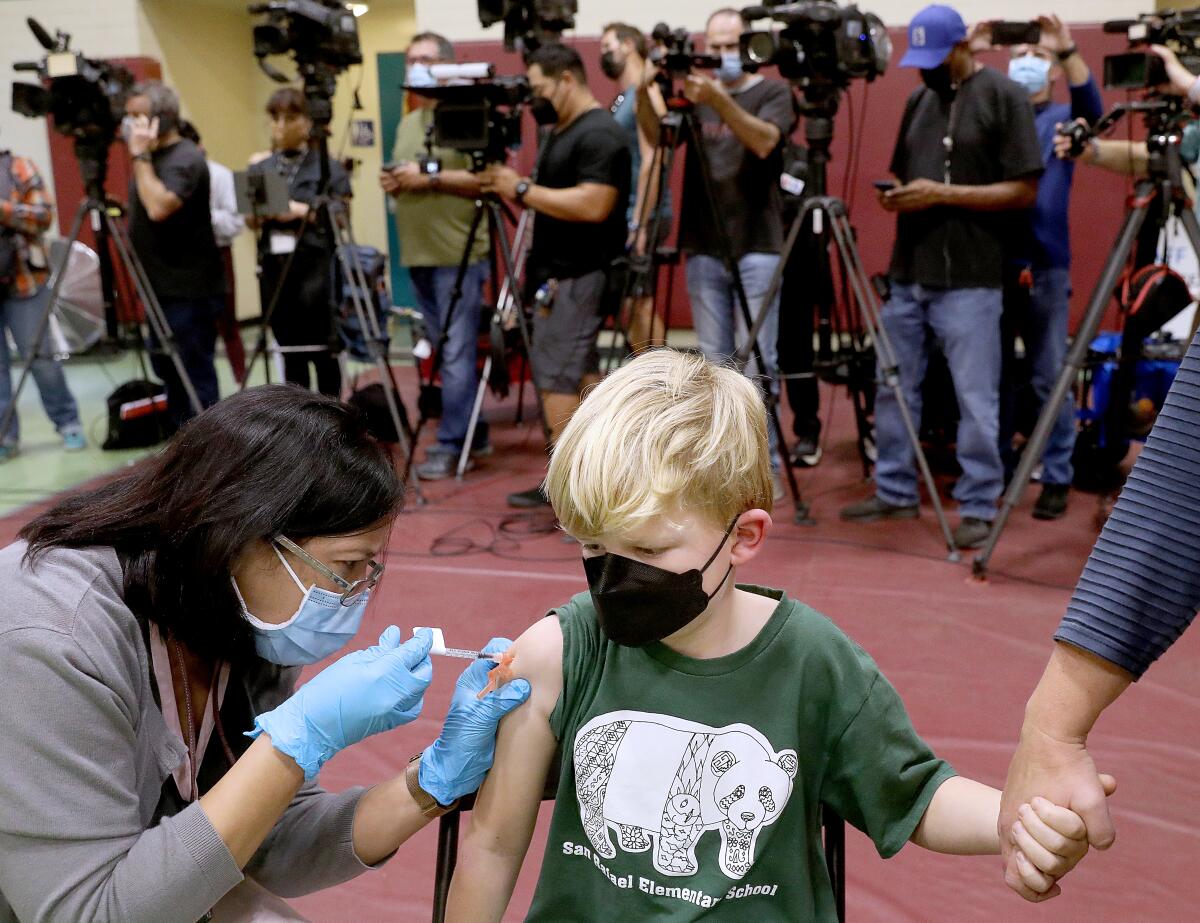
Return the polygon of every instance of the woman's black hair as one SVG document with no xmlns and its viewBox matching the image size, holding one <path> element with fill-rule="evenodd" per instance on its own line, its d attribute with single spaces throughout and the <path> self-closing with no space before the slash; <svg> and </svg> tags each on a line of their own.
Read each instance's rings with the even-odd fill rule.
<svg viewBox="0 0 1200 923">
<path fill-rule="evenodd" d="M 404 494 L 389 451 L 371 436 L 360 413 L 346 404 L 292 385 L 268 385 L 237 393 L 202 413 L 177 434 L 161 452 L 131 472 L 97 488 L 67 497 L 26 525 L 18 534 L 29 543 L 25 560 L 32 563 L 49 548 L 114 547 L 124 566 L 124 600 L 131 610 L 202 656 L 239 661 L 254 652 L 251 633 L 229 579 L 235 559 L 255 542 L 281 534 L 293 539 L 359 533 L 395 515 Z"/>
</svg>

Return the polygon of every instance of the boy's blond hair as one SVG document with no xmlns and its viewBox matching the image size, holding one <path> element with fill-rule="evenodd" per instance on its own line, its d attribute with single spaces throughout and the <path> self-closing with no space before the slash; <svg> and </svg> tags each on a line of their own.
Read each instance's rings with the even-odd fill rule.
<svg viewBox="0 0 1200 923">
<path fill-rule="evenodd" d="M 661 349 L 646 352 L 601 382 L 587 396 L 556 444 L 546 480 L 546 492 L 565 531 L 579 538 L 626 534 L 643 522 L 676 506 L 705 516 L 711 523 L 724 529 L 738 514 L 753 508 L 771 511 L 773 498 L 763 399 L 755 384 L 733 369 L 716 365 L 697 355 Z"/>
</svg>

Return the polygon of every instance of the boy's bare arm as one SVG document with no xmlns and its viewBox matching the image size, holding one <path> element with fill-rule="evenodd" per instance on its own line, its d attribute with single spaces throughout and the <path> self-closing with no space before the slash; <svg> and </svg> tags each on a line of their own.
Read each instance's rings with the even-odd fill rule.
<svg viewBox="0 0 1200 923">
<path fill-rule="evenodd" d="M 916 845 L 937 852 L 959 855 L 977 855 L 1000 854 L 1000 845 L 996 827 L 1001 794 L 998 790 L 964 777 L 954 777 L 947 780 L 939 787 L 911 838 Z"/>
<path fill-rule="evenodd" d="M 450 923 L 498 923 L 506 909 L 532 835 L 548 772 L 557 745 L 548 721 L 562 690 L 562 633 L 558 620 L 551 615 L 532 626 L 513 644 L 513 672 L 529 681 L 533 690 L 528 702 L 505 717 L 500 724 L 493 767 L 478 794 L 475 808 L 469 815 L 449 896 L 446 919 Z"/>
</svg>

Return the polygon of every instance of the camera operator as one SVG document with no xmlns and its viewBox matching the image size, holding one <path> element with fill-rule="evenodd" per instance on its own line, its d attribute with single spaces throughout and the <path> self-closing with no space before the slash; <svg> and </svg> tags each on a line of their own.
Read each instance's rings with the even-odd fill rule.
<svg viewBox="0 0 1200 923">
<path fill-rule="evenodd" d="M 475 210 L 473 201 L 480 193 L 480 177 L 470 171 L 470 155 L 446 148 L 432 148 L 432 156 L 441 164 L 438 171 L 424 174 L 419 162 L 426 153 L 426 137 L 432 126 L 435 101 L 414 93 L 409 95 L 410 111 L 399 123 L 390 168 L 380 172 L 381 188 L 393 197 L 401 263 L 407 268 L 430 342 L 440 344 Z M 442 352 L 439 369 L 443 399 L 436 443 L 428 449 L 425 462 L 416 467 L 417 476 L 428 481 L 453 476 L 468 429 L 478 381 L 476 359 L 483 289 L 488 273 L 489 238 L 485 224 L 477 232 Z M 430 65 L 455 62 L 454 48 L 446 38 L 433 32 L 415 35 L 406 52 L 406 84 L 419 88 L 435 86 Z M 486 423 L 480 421 L 472 455 L 489 451 Z"/>
<path fill-rule="evenodd" d="M 283 351 L 285 380 L 311 388 L 310 364 L 315 372 L 317 391 L 337 398 L 341 392 L 341 371 L 336 355 L 342 347 L 333 323 L 333 268 L 336 258 L 336 243 L 331 229 L 310 208 L 320 192 L 320 151 L 309 143 L 313 125 L 303 92 L 288 86 L 273 93 L 265 107 L 270 120 L 273 150 L 252 156 L 249 172 L 276 172 L 288 182 L 290 212 L 263 220 L 260 242 L 260 288 L 263 311 L 267 310 L 292 251 L 296 251 L 270 321 L 271 331 Z M 352 194 L 348 175 L 340 163 L 331 158 L 328 192 L 341 208 Z"/>
<path fill-rule="evenodd" d="M 1003 366 L 1000 423 L 1000 451 L 1008 474 L 1016 467 L 1017 454 L 1013 447 L 1018 385 L 1015 379 L 1015 336 L 1020 331 L 1030 372 L 1029 383 L 1037 400 L 1037 413 L 1051 392 L 1063 365 L 1067 346 L 1070 286 L 1070 250 L 1068 217 L 1074 166 L 1053 156 L 1057 125 L 1078 117 L 1092 123 L 1101 116 L 1103 108 L 1098 86 L 1070 36 L 1068 28 L 1057 16 L 1043 15 L 1036 20 L 1042 33 L 1038 45 L 1013 45 L 1008 69 L 1009 77 L 1024 87 L 1034 108 L 1035 124 L 1045 166 L 1031 218 L 1031 232 L 1015 241 L 1022 250 L 1009 265 L 1002 329 Z M 1042 488 L 1032 514 L 1036 519 L 1053 520 L 1065 515 L 1073 473 L 1071 461 L 1076 432 L 1073 400 L 1064 399 L 1042 457 Z M 1054 83 L 1061 72 L 1066 74 L 1070 95 L 1070 104 L 1052 102 Z M 990 23 L 976 25 L 972 46 L 976 51 L 990 48 Z"/>
<path fill-rule="evenodd" d="M 710 203 L 697 156 L 686 158 L 679 248 L 687 254 L 687 286 L 700 348 L 709 359 L 720 361 L 733 355 L 749 334 L 734 291 L 732 274 L 724 262 L 721 225 L 732 247 L 752 315 L 757 316 L 766 290 L 778 264 L 783 241 L 782 202 L 779 180 L 782 169 L 782 146 L 796 123 L 795 101 L 787 84 L 743 72 L 739 39 L 746 26 L 739 12 L 725 7 L 711 14 L 706 25 L 706 51 L 723 61 L 715 76 L 694 72 L 687 77 L 684 94 L 696 107 L 695 111 L 711 166 L 714 201 Z M 747 375 L 763 375 L 763 383 L 772 395 L 777 392 L 777 341 L 779 297 L 767 309 L 758 344 L 767 368 L 759 369 L 755 360 L 747 366 Z M 783 496 L 776 431 L 768 425 L 773 484 L 777 499 Z"/>
<path fill-rule="evenodd" d="M 232 249 L 233 240 L 245 230 L 245 220 L 238 210 L 233 173 L 228 167 L 209 158 L 197 128 L 191 121 L 182 120 L 179 127 L 181 136 L 197 145 L 206 158 L 210 180 L 210 206 L 211 218 L 226 280 L 225 306 L 217 325 L 235 380 L 240 384 L 246 375 L 245 352 L 236 311 L 236 282 Z"/>
<path fill-rule="evenodd" d="M 175 92 L 156 80 L 137 84 L 126 102 L 125 140 L 134 164 L 129 196 L 129 235 L 173 335 L 176 349 L 202 407 L 214 405 L 219 398 L 214 356 L 217 320 L 224 309 L 226 284 L 210 215 L 210 179 L 205 157 L 196 144 L 181 137 L 178 131 L 180 116 L 179 100 Z M 151 358 L 152 367 L 166 387 L 169 414 L 176 427 L 189 420 L 195 412 L 170 357 L 154 349 Z"/>
<path fill-rule="evenodd" d="M 632 163 L 631 174 L 632 181 L 626 218 L 629 230 L 627 245 L 632 257 L 653 256 L 653 251 L 662 244 L 670 230 L 672 221 L 670 190 L 664 190 L 660 214 L 647 214 L 647 202 L 654 202 L 658 195 L 659 177 L 653 167 L 654 140 L 658 132 L 658 121 L 666 110 L 661 91 L 653 80 L 647 81 L 647 39 L 641 31 L 630 25 L 618 22 L 606 25 L 602 33 L 600 66 L 605 75 L 619 84 L 621 90 L 609 109 L 626 135 Z M 629 326 L 629 340 L 633 352 L 665 343 L 664 321 L 654 312 L 653 287 L 648 281 L 635 288 Z M 647 239 L 656 226 L 659 234 L 656 240 Z"/>
<path fill-rule="evenodd" d="M 959 548 L 978 548 L 987 538 L 1004 478 L 998 443 L 1001 289 L 1006 240 L 1013 232 L 1012 212 L 1033 207 L 1043 166 L 1031 108 L 1022 87 L 976 61 L 967 41 L 967 29 L 960 15 L 948 6 L 932 5 L 918 12 L 909 26 L 909 48 L 900 65 L 920 68 L 924 85 L 908 99 L 890 169 L 902 185 L 880 193 L 881 205 L 899 214 L 891 268 L 892 290 L 882 316 L 896 355 L 906 400 L 915 421 L 921 419 L 921 393 L 932 332 L 946 357 L 954 383 L 960 414 L 956 453 L 963 472 L 953 492 L 963 515 L 953 539 Z M 877 447 L 876 496 L 842 510 L 843 520 L 913 519 L 919 512 L 919 491 L 913 453 L 893 391 L 880 387 L 876 402 Z"/>
<path fill-rule="evenodd" d="M 1094 165 L 1118 173 L 1143 176 L 1148 172 L 1148 153 L 1145 141 L 1126 141 L 1108 140 L 1092 137 L 1076 158 L 1080 162 Z M 1186 97 L 1194 106 L 1200 104 L 1200 77 L 1191 73 L 1179 60 L 1175 53 L 1164 46 L 1151 46 L 1151 51 L 1163 60 L 1169 82 L 1154 89 L 1161 94 Z M 1200 127 L 1194 121 L 1185 126 L 1181 154 L 1186 163 L 1195 163 L 1200 157 Z M 1055 136 L 1054 147 L 1056 157 L 1064 159 L 1071 158 L 1071 138 L 1063 134 Z"/>
<path fill-rule="evenodd" d="M 68 452 L 86 448 L 86 441 L 76 402 L 67 385 L 61 364 L 54 356 L 48 335 L 41 343 L 34 343 L 49 295 L 47 264 L 43 236 L 53 223 L 53 206 L 37 167 L 27 158 L 0 151 L 0 418 L 4 417 L 12 398 L 8 347 L 4 331 L 10 332 L 22 361 L 36 355 L 31 368 L 46 414 L 54 424 Z M 15 411 L 6 432 L 0 433 L 0 464 L 18 455 L 19 425 Z"/>
<path fill-rule="evenodd" d="M 531 361 L 553 443 L 578 407 L 584 389 L 599 380 L 598 336 L 609 267 L 624 250 L 631 167 L 625 135 L 609 112 L 602 108 L 587 86 L 582 60 L 575 49 L 559 44 L 544 44 L 529 59 L 527 74 L 533 95 L 531 110 L 539 124 L 553 126 L 541 146 L 534 181 L 501 164 L 492 164 L 481 175 L 483 192 L 496 194 L 536 212 L 526 271 L 527 291 L 536 293 Z M 548 505 L 540 486 L 508 496 L 509 504 L 520 509 Z"/>
</svg>

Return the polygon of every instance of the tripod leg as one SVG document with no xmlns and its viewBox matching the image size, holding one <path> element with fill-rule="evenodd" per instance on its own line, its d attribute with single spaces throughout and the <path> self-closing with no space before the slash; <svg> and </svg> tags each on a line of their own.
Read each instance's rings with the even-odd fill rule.
<svg viewBox="0 0 1200 923">
<path fill-rule="evenodd" d="M 826 211 L 830 216 L 834 239 L 842 261 L 848 270 L 847 274 L 862 310 L 862 315 L 876 348 L 878 365 L 882 373 L 883 383 L 893 391 L 905 431 L 912 446 L 920 473 L 930 497 L 951 561 L 960 559 L 931 470 L 921 444 L 914 420 L 902 389 L 896 357 L 882 319 L 881 306 L 862 265 L 844 207 L 840 202 L 829 201 Z"/>
<path fill-rule="evenodd" d="M 150 326 L 159 342 L 159 346 L 169 357 L 194 413 L 199 415 L 204 409 L 190 376 L 179 353 L 173 333 L 144 268 L 120 224 L 106 212 L 102 218 L 107 224 L 110 235 L 116 244 L 119 256 L 133 280 Z"/>
<path fill-rule="evenodd" d="M 16 415 L 18 400 L 32 373 L 34 363 L 39 357 L 39 353 L 47 332 L 54 309 L 58 302 L 72 248 L 79 236 L 84 217 L 89 211 L 87 201 L 80 204 L 73 219 L 65 250 L 59 265 L 52 270 L 50 295 L 37 326 L 37 332 L 30 350 L 30 354 L 24 364 L 16 386 L 11 395 L 9 403 L 0 419 L 0 441 L 2 441 Z M 0 349 L 7 349 L 2 330 L 0 330 Z"/>
<path fill-rule="evenodd" d="M 1040 460 L 1061 407 L 1086 361 L 1088 351 L 1102 320 L 1110 299 L 1147 215 L 1149 199 L 1153 198 L 1151 185 L 1143 181 L 1134 195 L 1140 203 L 1129 210 L 1113 251 L 1106 262 L 1075 335 L 1063 368 L 1050 395 L 1044 403 L 1036 425 L 1025 447 L 986 542 L 973 563 L 973 575 L 984 578 L 991 557 L 1013 509 L 1020 501 L 1035 466 Z M 1194 246 L 1200 255 L 1200 228 L 1189 208 L 1184 214 L 1184 222 Z"/>
</svg>

